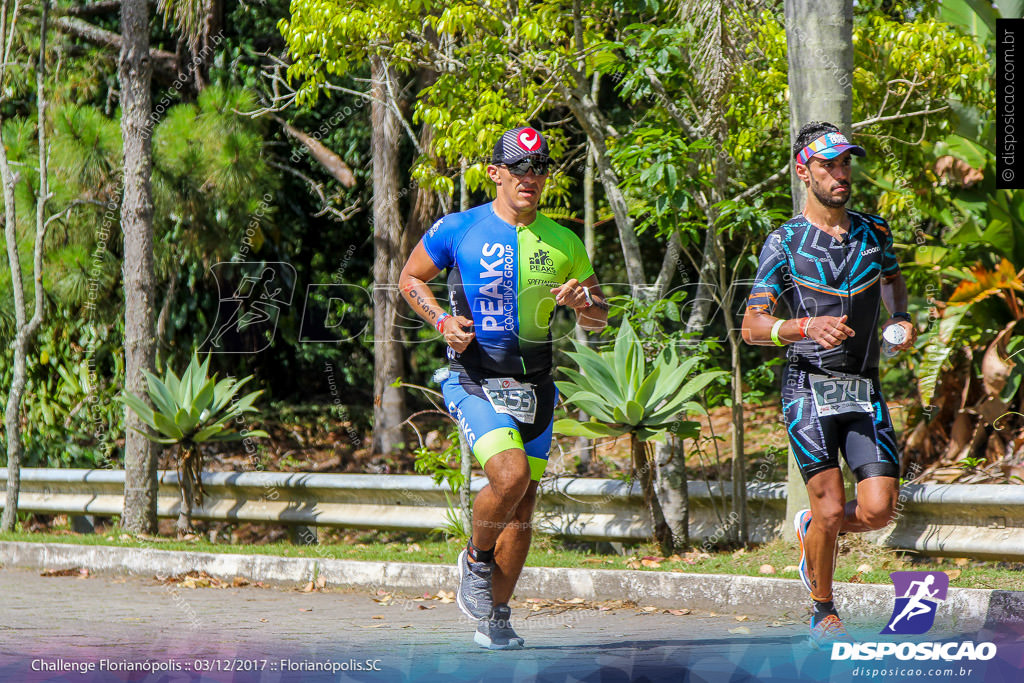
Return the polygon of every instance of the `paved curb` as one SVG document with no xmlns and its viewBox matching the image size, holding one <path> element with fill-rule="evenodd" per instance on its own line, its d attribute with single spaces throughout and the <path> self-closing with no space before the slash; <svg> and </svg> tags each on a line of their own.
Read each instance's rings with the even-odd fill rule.
<svg viewBox="0 0 1024 683">
<path fill-rule="evenodd" d="M 288 585 L 307 583 L 317 574 L 331 586 L 436 593 L 439 589 L 453 590 L 457 579 L 452 565 L 227 554 L 116 547 L 23 542 L 0 542 L 0 563 L 6 566 L 46 569 L 81 567 L 100 573 L 171 576 L 194 570 L 227 580 L 239 575 L 249 580 Z M 516 592 L 517 597 L 577 597 L 589 600 L 632 600 L 639 604 L 673 608 L 683 607 L 726 613 L 778 616 L 789 612 L 802 617 L 808 594 L 799 580 L 743 576 L 644 571 L 529 567 L 523 570 Z M 950 626 L 966 632 L 1011 623 L 1024 625 L 1024 592 L 976 589 L 951 588 L 937 615 Z M 850 619 L 882 622 L 890 616 L 894 597 L 891 585 L 841 583 L 836 585 L 836 606 Z"/>
</svg>

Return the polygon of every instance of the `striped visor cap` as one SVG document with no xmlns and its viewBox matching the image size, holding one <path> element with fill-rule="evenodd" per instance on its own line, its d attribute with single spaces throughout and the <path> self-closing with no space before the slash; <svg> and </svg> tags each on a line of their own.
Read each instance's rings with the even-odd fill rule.
<svg viewBox="0 0 1024 683">
<path fill-rule="evenodd" d="M 861 146 L 851 144 L 841 132 L 829 132 L 817 138 L 800 151 L 797 157 L 799 163 L 806 165 L 810 158 L 815 156 L 826 160 L 834 158 L 847 150 L 851 150 L 853 154 L 863 157 L 867 154 Z"/>
<path fill-rule="evenodd" d="M 547 141 L 540 132 L 531 127 L 520 127 L 505 132 L 498 141 L 493 150 L 492 163 L 499 164 L 510 164 L 529 156 L 536 156 L 545 159 L 549 159 L 550 155 Z"/>
</svg>

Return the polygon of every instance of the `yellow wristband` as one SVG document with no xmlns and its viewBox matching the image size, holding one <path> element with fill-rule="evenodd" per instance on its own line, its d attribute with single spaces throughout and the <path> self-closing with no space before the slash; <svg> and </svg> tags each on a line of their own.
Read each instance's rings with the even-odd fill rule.
<svg viewBox="0 0 1024 683">
<path fill-rule="evenodd" d="M 775 345 L 780 347 L 785 346 L 785 342 L 781 341 L 779 338 L 779 334 L 781 327 L 786 320 L 782 319 L 778 319 L 774 324 L 771 330 L 771 340 Z"/>
</svg>

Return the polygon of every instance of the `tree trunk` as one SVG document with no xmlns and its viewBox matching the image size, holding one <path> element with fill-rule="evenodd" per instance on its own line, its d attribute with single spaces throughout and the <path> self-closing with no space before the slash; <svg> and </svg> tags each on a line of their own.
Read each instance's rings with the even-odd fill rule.
<svg viewBox="0 0 1024 683">
<path fill-rule="evenodd" d="M 670 435 L 665 443 L 654 443 L 657 493 L 675 548 L 682 548 L 689 545 L 688 526 L 689 522 L 688 509 L 688 479 L 685 466 L 685 453 L 678 439 Z"/>
<path fill-rule="evenodd" d="M 703 331 L 712 315 L 715 303 L 714 298 L 714 291 L 716 276 L 719 266 L 715 241 L 718 239 L 713 220 L 709 218 L 708 222 L 709 226 L 705 240 L 700 269 L 697 275 L 697 288 L 694 294 L 693 304 L 687 321 L 686 332 L 692 334 Z"/>
<path fill-rule="evenodd" d="M 586 89 L 585 84 L 581 84 L 576 90 L 563 90 L 567 103 L 586 134 L 592 146 L 598 178 L 614 214 L 629 282 L 634 287 L 646 285 L 647 281 L 633 220 L 629 213 L 626 197 L 620 187 L 620 181 L 615 172 L 608 157 L 606 141 L 608 134 L 607 125 L 596 103 L 590 96 Z"/>
<path fill-rule="evenodd" d="M 788 75 L 790 98 L 790 141 L 794 141 L 801 125 L 813 120 L 831 122 L 847 133 L 851 133 L 852 113 L 852 76 L 854 52 L 852 42 L 853 14 L 853 0 L 785 0 L 785 17 L 788 51 Z M 791 175 L 794 214 L 803 208 L 806 195 L 806 189 L 793 168 Z"/>
<path fill-rule="evenodd" d="M 403 230 L 400 231 L 400 250 L 398 256 L 399 263 L 404 264 L 407 259 L 426 231 L 438 216 L 439 208 L 438 194 L 426 188 L 415 185 L 409 215 Z M 425 150 L 430 149 L 434 135 L 433 125 L 424 123 L 420 131 L 419 140 L 420 147 Z"/>
<path fill-rule="evenodd" d="M 5 142 L 2 134 L 3 120 L 0 116 L 0 173 L 2 177 L 5 214 L 5 236 L 14 297 L 16 321 L 18 332 L 14 346 L 13 380 L 8 392 L 5 414 L 5 436 L 7 444 L 7 457 L 8 477 L 6 487 L 6 502 L 0 522 L 0 531 L 11 531 L 14 526 L 20 489 L 20 466 L 23 452 L 20 421 L 21 401 L 26 380 L 26 366 L 21 331 L 24 327 L 26 314 L 21 267 L 17 245 L 16 217 L 14 188 L 16 181 L 9 166 Z"/>
<path fill-rule="evenodd" d="M 149 18 L 147 0 L 124 0 L 121 10 L 122 45 L 119 63 L 119 78 L 122 106 L 121 126 L 124 151 L 124 188 L 121 216 L 124 246 L 126 390 L 149 402 L 143 371 L 154 372 L 154 336 L 155 286 L 153 262 L 153 206 L 151 194 L 152 163 L 150 137 L 147 132 L 151 107 L 151 81 L 153 65 L 149 56 Z M 139 431 L 146 427 L 135 413 L 125 407 L 125 491 L 123 527 L 131 533 L 155 533 L 157 528 L 157 449 Z"/>
<path fill-rule="evenodd" d="M 398 300 L 398 282 L 402 264 L 400 259 L 402 227 L 399 209 L 400 202 L 398 164 L 400 129 L 393 107 L 387 106 L 390 96 L 387 81 L 395 76 L 381 57 L 373 56 L 371 60 L 372 124 L 374 267 L 374 408 L 373 449 L 375 453 L 388 454 L 394 452 L 404 441 L 400 425 L 404 418 L 404 399 L 401 390 L 390 385 L 403 373 L 402 347 L 395 328 Z"/>
<path fill-rule="evenodd" d="M 5 412 L 5 426 L 7 442 L 8 476 L 5 506 L 0 522 L 0 531 L 12 531 L 15 525 L 20 488 L 20 471 L 23 449 L 20 420 L 22 400 L 27 378 L 27 353 L 45 314 L 45 300 L 42 281 L 43 249 L 46 232 L 46 205 L 51 197 L 48 184 L 48 153 L 45 81 L 46 75 L 46 40 L 49 5 L 48 0 L 43 0 L 40 16 L 40 31 L 39 58 L 36 69 L 38 150 L 39 156 L 39 189 L 36 199 L 36 217 L 33 256 L 34 311 L 31 319 L 26 323 L 26 310 L 21 267 L 18 253 L 14 191 L 16 180 L 9 165 L 4 141 L 0 135 L 0 180 L 2 180 L 5 209 L 5 234 L 15 302 L 16 334 L 14 345 L 14 357 L 13 376 Z M 0 44 L 7 45 L 6 6 L 0 30 Z M 6 66 L 0 66 L 0 88 L 5 80 Z M 13 35 L 15 29 L 13 22 L 10 30 Z M 7 62 L 9 54 L 1 60 Z M 0 129 L 4 123 L 0 117 Z"/>
<path fill-rule="evenodd" d="M 653 457 L 649 456 L 647 442 L 640 441 L 635 436 L 631 436 L 631 446 L 634 471 L 639 475 L 646 506 L 650 514 L 654 538 L 659 545 L 660 552 L 667 557 L 674 552 L 673 536 L 666 520 L 658 498 L 656 490 Z"/>
<path fill-rule="evenodd" d="M 732 421 L 731 430 L 731 442 L 733 454 L 732 469 L 732 498 L 736 532 L 736 540 L 742 545 L 746 545 L 749 539 L 748 532 L 748 516 L 746 496 L 746 460 L 744 446 L 744 418 L 742 398 L 742 371 L 740 353 L 740 348 L 743 342 L 738 331 L 734 329 L 728 332 L 733 374 L 731 384 L 732 401 L 731 414 Z"/>
<path fill-rule="evenodd" d="M 189 469 L 189 459 L 191 454 L 188 450 L 178 454 L 178 465 L 177 470 L 181 499 L 181 505 L 178 519 L 176 523 L 176 531 L 179 537 L 187 535 L 193 532 L 192 521 L 192 510 L 193 492 L 192 479 Z"/>
<path fill-rule="evenodd" d="M 853 16 L 852 0 L 785 0 L 785 19 L 788 49 L 788 72 L 790 99 L 790 142 L 794 142 L 799 128 L 810 120 L 829 121 L 847 133 L 851 132 L 853 51 L 852 38 Z M 790 452 L 788 470 L 786 519 L 791 520 L 799 510 L 809 507 L 808 491 Z M 796 174 L 794 164 L 791 168 L 791 182 L 794 214 L 801 212 L 805 202 L 806 189 Z M 783 537 L 791 542 L 796 540 L 793 525 L 783 524 Z"/>
<path fill-rule="evenodd" d="M 593 145 L 589 142 L 583 181 L 584 207 L 584 245 L 588 259 L 593 264 L 595 253 L 595 236 L 594 165 Z M 595 440 L 584 437 L 578 437 L 575 442 L 574 449 L 577 454 L 578 460 L 577 473 L 583 474 L 589 471 L 593 458 Z M 586 345 L 589 341 L 587 332 L 581 327 L 577 325 L 575 329 L 576 340 Z M 592 98 L 596 99 L 599 88 L 600 74 L 594 73 L 591 91 Z M 584 411 L 578 411 L 577 420 L 585 421 L 589 418 Z"/>
</svg>

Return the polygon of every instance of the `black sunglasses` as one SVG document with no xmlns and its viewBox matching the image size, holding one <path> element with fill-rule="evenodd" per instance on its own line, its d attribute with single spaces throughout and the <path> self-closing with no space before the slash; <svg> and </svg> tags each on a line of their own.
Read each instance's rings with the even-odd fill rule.
<svg viewBox="0 0 1024 683">
<path fill-rule="evenodd" d="M 507 164 L 503 164 L 509 171 L 512 175 L 521 176 L 532 170 L 535 175 L 547 175 L 551 163 L 549 159 L 545 159 L 533 157 L 526 157 L 513 163 Z"/>
</svg>

